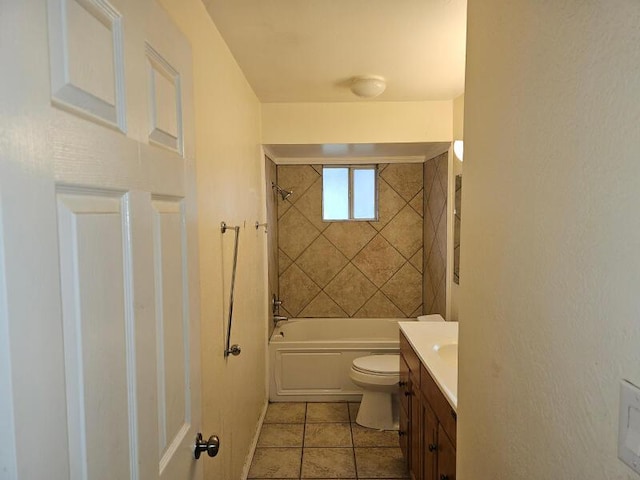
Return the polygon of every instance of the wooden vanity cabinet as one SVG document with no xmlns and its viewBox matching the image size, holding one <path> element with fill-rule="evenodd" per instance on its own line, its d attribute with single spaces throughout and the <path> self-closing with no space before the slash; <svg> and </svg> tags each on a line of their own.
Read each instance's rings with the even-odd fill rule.
<svg viewBox="0 0 640 480">
<path fill-rule="evenodd" d="M 400 446 L 407 463 L 412 480 L 455 480 L 456 419 L 456 414 L 411 346 L 405 336 L 401 333 L 400 338 Z"/>
</svg>

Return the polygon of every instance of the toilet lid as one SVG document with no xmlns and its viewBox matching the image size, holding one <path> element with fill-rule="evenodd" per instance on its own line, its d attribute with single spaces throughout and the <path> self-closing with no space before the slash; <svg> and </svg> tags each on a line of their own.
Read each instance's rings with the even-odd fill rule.
<svg viewBox="0 0 640 480">
<path fill-rule="evenodd" d="M 390 375 L 399 373 L 399 354 L 386 354 L 384 355 L 371 355 L 354 359 L 353 366 L 358 370 L 365 372 L 369 372 L 377 374 L 386 374 Z"/>
</svg>

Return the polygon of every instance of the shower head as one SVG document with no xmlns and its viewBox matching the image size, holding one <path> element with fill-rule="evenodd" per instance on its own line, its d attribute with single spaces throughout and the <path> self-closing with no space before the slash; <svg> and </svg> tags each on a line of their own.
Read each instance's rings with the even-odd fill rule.
<svg viewBox="0 0 640 480">
<path fill-rule="evenodd" d="M 272 188 L 278 192 L 282 198 L 283 201 L 287 199 L 289 196 L 293 194 L 293 191 L 286 190 L 280 187 L 276 184 L 272 182 Z"/>
</svg>

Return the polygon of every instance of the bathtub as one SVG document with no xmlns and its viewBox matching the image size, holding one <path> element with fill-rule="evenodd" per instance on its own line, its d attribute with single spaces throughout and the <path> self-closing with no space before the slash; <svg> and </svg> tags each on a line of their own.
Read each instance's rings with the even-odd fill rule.
<svg viewBox="0 0 640 480">
<path fill-rule="evenodd" d="M 398 321 L 411 321 L 407 318 L 297 318 L 277 323 L 269 342 L 270 401 L 360 401 L 361 390 L 351 382 L 349 374 L 353 359 L 374 353 L 397 353 L 399 349 L 399 332 Z"/>
</svg>

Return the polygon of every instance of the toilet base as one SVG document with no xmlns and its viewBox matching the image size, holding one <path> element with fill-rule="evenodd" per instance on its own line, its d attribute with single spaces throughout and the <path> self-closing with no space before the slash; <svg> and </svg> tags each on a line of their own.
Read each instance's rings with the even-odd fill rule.
<svg viewBox="0 0 640 480">
<path fill-rule="evenodd" d="M 364 427 L 380 430 L 399 430 L 399 416 L 397 395 L 389 392 L 371 391 L 365 391 L 357 414 L 356 423 Z"/>
</svg>

